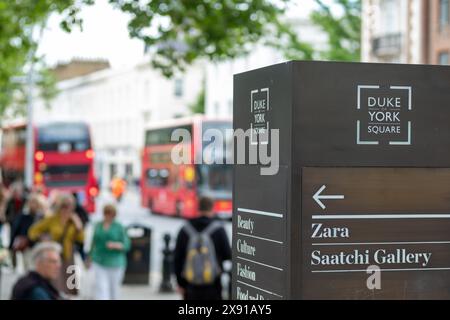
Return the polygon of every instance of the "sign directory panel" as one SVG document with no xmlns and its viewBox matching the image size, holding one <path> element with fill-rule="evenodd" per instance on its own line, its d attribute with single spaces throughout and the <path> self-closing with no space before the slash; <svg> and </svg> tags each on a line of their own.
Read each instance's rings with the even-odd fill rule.
<svg viewBox="0 0 450 320">
<path fill-rule="evenodd" d="M 309 262 L 304 265 L 303 272 L 305 291 L 305 297 L 316 299 L 326 298 L 371 297 L 415 299 L 428 298 L 450 298 L 450 218 L 450 188 L 447 186 L 450 180 L 450 169 L 408 168 L 303 168 L 302 187 L 303 191 L 302 223 L 303 260 Z M 368 274 L 367 269 L 374 265 L 381 273 L 380 289 L 368 290 L 367 285 Z M 336 197 L 333 193 L 339 193 L 340 198 Z M 319 190 L 314 189 L 321 185 Z"/>
<path fill-rule="evenodd" d="M 293 61 L 236 75 L 234 82 L 234 130 L 242 129 L 247 135 L 244 164 L 236 162 L 234 168 L 233 251 L 233 298 L 243 299 L 450 299 L 450 147 L 450 68 L 441 66 L 308 62 Z M 235 156 L 239 157 L 242 145 L 235 147 Z M 253 153 L 257 155 L 257 161 L 250 162 Z"/>
</svg>

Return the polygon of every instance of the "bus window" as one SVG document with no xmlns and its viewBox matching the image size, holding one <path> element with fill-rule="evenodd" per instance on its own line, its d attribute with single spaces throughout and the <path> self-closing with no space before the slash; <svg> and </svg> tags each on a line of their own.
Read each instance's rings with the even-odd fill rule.
<svg viewBox="0 0 450 320">
<path fill-rule="evenodd" d="M 52 124 L 40 126 L 38 132 L 38 149 L 44 151 L 57 151 L 61 152 L 80 151 L 85 151 L 90 149 L 90 143 L 89 132 L 87 126 L 81 123 L 54 123 Z"/>
<path fill-rule="evenodd" d="M 231 150 L 233 137 L 232 130 L 232 124 L 229 122 L 205 122 L 202 124 L 203 138 L 208 131 L 214 138 L 202 140 L 203 160 L 209 163 L 227 163 L 227 157 L 230 156 L 230 152 Z M 214 145 L 214 149 L 208 146 L 213 143 L 217 143 L 214 136 L 218 134 L 222 135 L 221 136 L 221 141 L 222 145 L 219 149 Z M 208 150 L 209 152 L 205 151 Z"/>
<path fill-rule="evenodd" d="M 26 128 L 25 128 L 18 130 L 17 139 L 18 139 L 17 142 L 19 146 L 25 146 L 26 144 Z"/>
<path fill-rule="evenodd" d="M 183 126 L 168 128 L 164 128 L 158 129 L 148 130 L 145 135 L 145 146 L 160 145 L 164 145 L 178 143 L 178 141 L 172 141 L 171 138 L 172 134 L 175 129 L 183 129 L 187 131 L 191 136 L 192 132 L 192 126 L 188 125 L 189 126 Z"/>
<path fill-rule="evenodd" d="M 163 185 L 167 185 L 169 180 L 169 174 L 170 176 L 169 170 L 165 169 L 161 169 L 160 171 L 159 169 L 159 176 L 163 184 Z"/>
<path fill-rule="evenodd" d="M 226 191 L 231 190 L 232 186 L 232 169 L 231 165 L 199 165 L 197 171 L 197 183 L 199 188 L 206 189 L 214 191 Z"/>
<path fill-rule="evenodd" d="M 147 183 L 149 186 L 158 187 L 163 187 L 168 185 L 169 170 L 165 169 L 149 169 L 147 172 Z"/>
<path fill-rule="evenodd" d="M 25 164 L 25 155 L 26 133 L 26 126 L 18 126 L 16 127 L 2 128 L 1 149 L 0 157 L 1 161 L 1 175 L 2 181 L 7 187 L 16 180 L 23 179 Z"/>
<path fill-rule="evenodd" d="M 25 146 L 26 142 L 26 129 L 24 128 L 19 128 L 17 129 L 9 129 L 4 131 L 2 137 L 2 149 L 11 149 L 13 148 Z"/>
</svg>

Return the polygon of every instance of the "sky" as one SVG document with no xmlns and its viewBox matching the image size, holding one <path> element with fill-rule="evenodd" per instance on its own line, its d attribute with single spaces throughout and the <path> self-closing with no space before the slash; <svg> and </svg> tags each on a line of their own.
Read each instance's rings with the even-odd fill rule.
<svg viewBox="0 0 450 320">
<path fill-rule="evenodd" d="M 141 41 L 130 39 L 128 35 L 127 26 L 128 17 L 119 10 L 113 9 L 107 2 L 107 0 L 97 0 L 95 5 L 82 10 L 81 15 L 83 19 L 83 31 L 76 27 L 71 33 L 67 33 L 60 29 L 59 25 L 60 17 L 55 15 L 50 18 L 48 22 L 48 26 L 44 32 L 40 42 L 39 53 L 44 55 L 47 62 L 51 65 L 61 62 L 69 62 L 73 57 L 91 59 L 99 58 L 108 59 L 113 66 L 117 67 L 133 65 L 142 60 L 144 47 Z"/>
<path fill-rule="evenodd" d="M 74 58 L 97 59 L 95 58 L 108 59 L 114 68 L 132 66 L 144 59 L 143 51 L 144 47 L 141 41 L 130 39 L 128 35 L 127 26 L 128 19 L 127 15 L 118 10 L 111 7 L 106 0 L 97 0 L 95 5 L 84 8 L 81 13 L 83 20 L 83 32 L 76 28 L 70 33 L 66 33 L 60 29 L 59 24 L 60 18 L 55 15 L 49 19 L 48 25 L 43 34 L 40 42 L 39 53 L 44 55 L 46 60 L 51 67 L 59 62 L 67 62 Z M 288 16 L 304 16 L 308 14 L 314 6 L 313 0 L 296 0 L 288 11 Z"/>
</svg>

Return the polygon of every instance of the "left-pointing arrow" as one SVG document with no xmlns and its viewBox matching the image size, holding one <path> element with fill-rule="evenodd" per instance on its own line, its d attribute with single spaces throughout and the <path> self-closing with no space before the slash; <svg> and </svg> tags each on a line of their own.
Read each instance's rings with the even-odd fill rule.
<svg viewBox="0 0 450 320">
<path fill-rule="evenodd" d="M 313 196 L 313 198 L 316 202 L 322 209 L 326 209 L 326 207 L 321 200 L 321 199 L 325 199 L 336 200 L 344 199 L 344 195 L 321 195 L 321 193 L 325 190 L 326 186 L 324 184 Z"/>
</svg>

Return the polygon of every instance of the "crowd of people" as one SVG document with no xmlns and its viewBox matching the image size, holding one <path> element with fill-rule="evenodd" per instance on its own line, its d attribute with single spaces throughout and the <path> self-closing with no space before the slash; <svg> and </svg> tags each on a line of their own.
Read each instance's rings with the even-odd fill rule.
<svg viewBox="0 0 450 320">
<path fill-rule="evenodd" d="M 47 197 L 39 189 L 28 192 L 20 182 L 11 185 L 9 190 L 0 185 L 0 235 L 5 226 L 9 226 L 9 239 L 7 246 L 10 252 L 12 268 L 17 268 L 18 257 L 22 256 L 22 264 L 27 272 L 15 283 L 10 299 L 53 300 L 78 298 L 79 284 L 75 258 L 78 254 L 86 269 L 94 271 L 94 298 L 104 300 L 120 299 L 119 291 L 127 265 L 127 252 L 130 248 L 130 240 L 127 235 L 126 228 L 116 220 L 117 210 L 114 204 L 106 204 L 103 208 L 103 219 L 93 225 L 93 236 L 88 252 L 84 252 L 85 231 L 89 216 L 77 199 L 76 194 L 61 192 L 53 192 Z M 224 262 L 231 259 L 230 243 L 224 228 L 214 217 L 213 202 L 210 198 L 201 197 L 198 204 L 199 217 L 186 222 L 178 234 L 173 256 L 173 269 L 180 293 L 185 300 L 222 300 L 222 289 L 221 278 Z"/>
<path fill-rule="evenodd" d="M 10 253 L 12 268 L 16 268 L 18 263 L 18 257 L 22 256 L 23 265 L 27 272 L 14 286 L 11 299 L 72 299 L 77 298 L 80 288 L 75 257 L 77 253 L 84 263 L 85 268 L 93 268 L 95 273 L 94 298 L 99 299 L 119 299 L 118 293 L 126 266 L 126 254 L 130 246 L 130 241 L 127 236 L 125 228 L 116 220 L 116 207 L 112 204 L 106 204 L 103 210 L 105 219 L 95 224 L 93 237 L 89 252 L 84 252 L 85 229 L 90 217 L 77 200 L 76 194 L 64 192 L 52 192 L 47 198 L 40 189 L 27 191 L 21 182 L 15 182 L 8 189 L 0 185 L 0 234 L 9 228 L 9 238 L 6 245 Z"/>
</svg>

